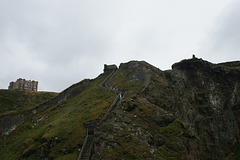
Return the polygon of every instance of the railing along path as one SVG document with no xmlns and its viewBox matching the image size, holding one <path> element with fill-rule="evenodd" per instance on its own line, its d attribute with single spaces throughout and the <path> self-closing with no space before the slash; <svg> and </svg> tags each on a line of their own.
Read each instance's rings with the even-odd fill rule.
<svg viewBox="0 0 240 160">
<path fill-rule="evenodd" d="M 115 74 L 117 70 L 118 69 L 114 69 L 110 74 L 100 85 L 104 90 L 111 92 L 117 95 L 113 102 L 108 109 L 100 121 L 96 121 L 86 122 L 84 125 L 84 126 L 87 130 L 87 134 L 78 158 L 78 160 L 89 160 L 91 156 L 91 153 L 94 140 L 94 136 L 95 128 L 101 126 L 101 125 L 107 118 L 107 117 L 114 108 L 116 108 L 119 103 L 124 96 L 126 94 L 115 89 L 109 88 L 107 85 L 108 82 L 112 79 Z"/>
</svg>

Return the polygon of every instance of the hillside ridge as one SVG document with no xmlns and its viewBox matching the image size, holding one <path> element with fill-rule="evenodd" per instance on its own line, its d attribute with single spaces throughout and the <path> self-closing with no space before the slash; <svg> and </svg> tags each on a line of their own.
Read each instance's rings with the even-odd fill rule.
<svg viewBox="0 0 240 160">
<path fill-rule="evenodd" d="M 42 159 L 87 159 L 96 160 L 120 159 L 162 159 L 198 160 L 213 159 L 239 159 L 240 134 L 240 65 L 239 61 L 236 61 L 216 64 L 197 58 L 183 60 L 172 65 L 172 69 L 163 71 L 144 61 L 132 61 L 120 64 L 119 69 L 114 65 L 104 65 L 104 72 L 94 79 L 90 80 L 86 79 L 68 88 L 56 97 L 25 112 L 26 116 L 24 122 L 4 139 L 0 139 L 0 159 L 7 159 Z M 124 97 L 119 104 L 121 91 Z"/>
</svg>

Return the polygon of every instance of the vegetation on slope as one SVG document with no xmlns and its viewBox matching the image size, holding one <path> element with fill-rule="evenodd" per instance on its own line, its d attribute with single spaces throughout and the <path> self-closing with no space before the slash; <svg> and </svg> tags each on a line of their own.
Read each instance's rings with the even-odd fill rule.
<svg viewBox="0 0 240 160">
<path fill-rule="evenodd" d="M 132 67 L 127 68 L 125 67 L 129 65 L 127 64 L 121 64 L 121 65 L 119 69 L 116 73 L 115 75 L 109 83 L 108 86 L 115 88 L 121 91 L 130 91 L 126 93 L 125 97 L 130 97 L 130 96 L 135 94 L 141 92 L 144 86 L 144 81 L 142 80 L 135 80 L 134 77 L 130 77 L 136 72 L 136 69 Z M 141 73 L 143 77 L 146 76 L 145 74 Z M 135 63 L 133 62 L 128 62 L 131 63 Z"/>
<path fill-rule="evenodd" d="M 181 121 L 175 118 L 160 106 L 155 105 L 147 100 L 143 92 L 143 91 L 153 80 L 157 80 L 157 82 L 165 83 L 164 79 L 160 78 L 159 76 L 155 75 L 158 71 L 147 63 L 141 62 L 134 62 L 134 61 L 127 64 L 123 64 L 109 83 L 108 86 L 122 90 L 127 90 L 127 94 L 122 102 L 111 115 L 107 121 L 103 124 L 97 132 L 100 136 L 96 141 L 93 159 L 117 159 L 120 157 L 124 159 L 185 159 L 181 157 L 186 153 L 186 149 L 183 143 L 184 139 L 183 133 L 186 132 L 182 125 Z"/>
<path fill-rule="evenodd" d="M 100 83 L 109 75 L 107 74 L 102 74 L 96 79 L 91 81 L 89 85 L 79 94 L 67 100 L 60 103 L 60 104 L 51 106 L 46 110 L 28 118 L 26 122 L 5 139 L 0 139 L 0 159 L 16 159 L 20 157 L 24 159 L 46 158 L 47 159 L 76 159 L 78 155 L 80 149 L 86 135 L 86 131 L 84 127 L 83 128 L 83 123 L 89 121 L 97 119 L 104 114 L 107 109 L 116 96 L 104 90 L 100 87 Z"/>
<path fill-rule="evenodd" d="M 0 90 L 0 114 L 11 111 L 20 111 L 25 110 L 29 108 L 35 107 L 35 106 L 56 96 L 57 94 L 58 93 L 50 92 L 38 92 L 32 91 L 14 90 Z"/>
<path fill-rule="evenodd" d="M 175 65 L 174 71 L 163 73 L 155 68 L 143 62 L 131 62 L 122 65 L 113 78 L 108 84 L 108 86 L 123 91 L 127 91 L 127 93 L 119 106 L 114 110 L 97 130 L 92 159 L 119 159 L 119 157 L 126 159 L 170 159 L 174 160 L 181 159 L 196 159 L 200 157 L 203 159 L 220 159 L 220 154 L 213 153 L 214 149 L 223 153 L 224 149 L 220 150 L 223 145 L 219 144 L 212 146 L 212 133 L 227 133 L 217 127 L 211 128 L 215 131 L 211 131 L 207 126 L 215 119 L 219 112 L 213 112 L 210 114 L 207 109 L 205 116 L 199 109 L 197 96 L 192 93 L 198 93 L 200 89 L 206 89 L 210 83 L 208 76 L 213 74 L 218 81 L 212 81 L 212 86 L 218 87 L 217 83 L 222 85 L 224 81 L 217 73 L 222 73 L 227 67 L 218 69 L 216 74 L 216 68 L 198 59 L 189 61 L 185 61 L 180 65 Z M 0 140 L 0 159 L 16 159 L 20 157 L 24 159 L 76 159 L 86 134 L 83 124 L 88 121 L 95 120 L 102 116 L 116 96 L 104 90 L 99 86 L 108 75 L 106 73 L 101 75 L 96 79 L 91 81 L 89 85 L 79 94 L 71 98 L 56 105 L 52 105 L 46 110 L 28 118 L 25 123 L 5 139 Z M 238 108 L 239 100 L 238 85 L 235 86 L 233 97 L 231 100 Z M 208 103 L 206 108 L 212 107 L 213 101 L 207 92 L 204 101 Z M 235 152 L 231 158 L 236 160 L 239 156 L 239 146 L 237 145 Z M 222 86 L 218 90 L 214 88 L 214 94 L 222 93 Z M 223 128 L 227 128 L 224 123 L 218 123 L 212 126 L 219 126 L 224 125 Z M 202 72 L 207 76 L 203 80 Z M 227 115 L 227 119 L 227 124 L 231 124 Z M 202 122 L 206 122 L 199 125 L 199 117 Z M 189 70 L 189 65 L 195 70 Z M 187 117 L 196 114 L 191 119 Z M 228 111 L 223 108 L 222 113 Z M 237 79 L 235 73 L 233 79 Z M 197 86 L 202 86 L 203 84 L 206 88 Z M 174 116 L 175 111 L 179 111 Z M 182 115 L 186 115 L 186 120 Z M 218 140 L 223 140 L 220 136 Z M 190 86 L 193 90 L 189 90 Z"/>
<path fill-rule="evenodd" d="M 231 155 L 230 160 L 239 160 L 240 154 L 240 143 L 238 142 L 235 148 L 233 155 Z"/>
<path fill-rule="evenodd" d="M 98 132 L 99 135 L 104 135 L 107 137 L 100 137 L 97 143 L 96 150 L 101 153 L 101 158 L 95 155 L 94 159 L 116 159 L 119 157 L 126 159 L 173 159 L 171 160 L 185 159 L 181 157 L 186 153 L 186 149 L 184 145 L 185 140 L 183 135 L 187 131 L 183 128 L 181 120 L 176 119 L 165 126 L 160 126 L 157 121 L 156 114 L 162 111 L 159 107 L 154 105 L 143 98 L 138 98 L 131 102 L 130 97 L 115 111 L 114 116 L 107 121 L 105 123 Z"/>
</svg>

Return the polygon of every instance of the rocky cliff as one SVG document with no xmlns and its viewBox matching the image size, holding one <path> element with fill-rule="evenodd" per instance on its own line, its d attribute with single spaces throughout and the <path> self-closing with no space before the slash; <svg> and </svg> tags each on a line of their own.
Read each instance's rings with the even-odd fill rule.
<svg viewBox="0 0 240 160">
<path fill-rule="evenodd" d="M 200 59 L 194 58 L 195 59 L 184 60 L 172 66 L 172 70 L 162 71 L 144 62 L 133 61 L 120 66 L 119 72 L 109 85 L 128 90 L 125 101 L 113 112 L 108 120 L 101 128 L 98 132 L 99 136 L 95 143 L 93 159 L 109 159 L 110 157 L 128 159 L 200 159 L 204 160 L 209 159 L 229 159 L 234 151 L 234 149 L 239 143 L 239 137 L 240 91 L 240 66 L 238 62 L 215 64 Z"/>
<path fill-rule="evenodd" d="M 163 71 L 143 61 L 131 61 L 127 63 L 122 63 L 118 69 L 113 64 L 111 69 L 117 71 L 112 74 L 107 70 L 94 80 L 85 80 L 60 93 L 58 97 L 44 103 L 33 110 L 28 110 L 29 115 L 23 124 L 12 133 L 0 140 L 0 158 L 19 159 L 77 159 L 84 142 L 87 133 L 83 125 L 92 122 L 101 120 L 108 110 L 108 115 L 101 124 L 95 128 L 93 144 L 90 159 L 96 160 L 103 159 L 155 159 L 173 159 L 192 160 L 239 159 L 240 137 L 239 133 L 240 125 L 240 61 L 215 64 L 197 58 L 193 58 L 173 64 L 171 70 Z M 119 104 L 109 111 L 109 108 L 116 97 L 114 91 L 126 93 Z"/>
</svg>

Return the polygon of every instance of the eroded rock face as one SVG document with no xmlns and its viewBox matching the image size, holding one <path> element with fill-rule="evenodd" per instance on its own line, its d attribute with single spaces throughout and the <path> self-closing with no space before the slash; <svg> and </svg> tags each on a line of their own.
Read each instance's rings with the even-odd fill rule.
<svg viewBox="0 0 240 160">
<path fill-rule="evenodd" d="M 184 60 L 172 66 L 172 70 L 162 71 L 142 62 L 133 61 L 126 64 L 121 64 L 120 69 L 127 71 L 132 70 L 127 75 L 129 82 L 139 81 L 146 82 L 140 92 L 134 94 L 134 97 L 127 97 L 112 114 L 103 126 L 98 131 L 99 136 L 96 140 L 94 151 L 93 159 L 107 159 L 112 156 L 120 155 L 124 155 L 126 159 L 134 159 L 143 158 L 155 159 L 159 158 L 166 159 L 172 158 L 181 159 L 228 159 L 237 143 L 239 143 L 240 115 L 240 77 L 239 62 L 218 64 L 213 64 L 201 59 L 193 58 L 195 59 Z M 140 152 L 143 157 L 139 157 L 134 152 Z M 132 142 L 141 146 L 131 146 Z M 127 92 L 133 95 L 131 88 Z"/>
<path fill-rule="evenodd" d="M 240 69 L 232 69 L 209 63 L 200 59 L 193 59 L 191 60 L 185 60 L 179 63 L 173 65 L 173 71 L 170 79 L 173 83 L 174 89 L 180 100 L 180 105 L 175 111 L 175 115 L 181 119 L 195 132 L 197 138 L 196 140 L 198 144 L 198 151 L 189 149 L 191 154 L 197 154 L 195 158 L 202 157 L 198 159 L 220 159 L 227 158 L 235 145 L 239 138 L 239 124 L 240 94 Z M 209 154 L 202 154 L 207 153 Z"/>
<path fill-rule="evenodd" d="M 1 134 L 5 136 L 9 134 L 19 126 L 24 123 L 25 119 L 26 118 L 22 115 L 14 114 L 7 114 L 9 115 L 4 115 L 0 116 L 0 130 Z"/>
</svg>

